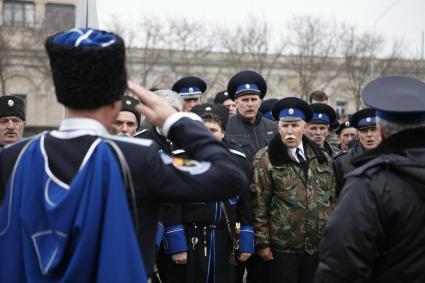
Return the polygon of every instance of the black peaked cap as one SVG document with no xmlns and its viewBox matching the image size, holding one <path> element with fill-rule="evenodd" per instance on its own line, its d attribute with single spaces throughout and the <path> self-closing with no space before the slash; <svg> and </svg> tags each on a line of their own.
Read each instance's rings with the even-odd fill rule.
<svg viewBox="0 0 425 283">
<path fill-rule="evenodd" d="M 249 70 L 245 70 L 236 74 L 232 77 L 228 83 L 227 90 L 231 98 L 234 99 L 241 96 L 251 94 L 258 94 L 261 99 L 263 99 L 267 92 L 267 85 L 265 79 L 261 75 L 254 71 Z M 259 92 L 254 92 L 251 90 L 242 91 L 236 95 L 236 91 L 238 87 L 245 84 L 255 84 L 259 88 Z"/>
<path fill-rule="evenodd" d="M 308 122 L 311 120 L 313 113 L 311 108 L 309 104 L 305 101 L 299 98 L 295 97 L 288 97 L 280 100 L 273 106 L 272 111 L 273 116 L 277 122 L 278 121 L 280 120 L 279 115 L 282 109 L 289 108 L 296 108 L 302 110 L 306 118 L 305 121 Z"/>
<path fill-rule="evenodd" d="M 202 118 L 208 115 L 212 116 L 220 122 L 224 129 L 226 128 L 228 121 L 229 117 L 229 113 L 228 108 L 221 104 L 216 104 L 204 103 L 206 104 L 196 105 L 194 106 L 191 111 L 196 114 Z"/>
</svg>

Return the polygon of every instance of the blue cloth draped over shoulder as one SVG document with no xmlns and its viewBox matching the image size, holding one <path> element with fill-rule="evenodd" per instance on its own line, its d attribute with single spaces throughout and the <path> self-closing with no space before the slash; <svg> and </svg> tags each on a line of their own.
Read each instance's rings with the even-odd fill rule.
<svg viewBox="0 0 425 283">
<path fill-rule="evenodd" d="M 0 282 L 146 282 L 147 278 L 128 206 L 120 170 L 109 146 L 100 138 L 95 141 L 88 151 L 77 173 L 69 185 L 56 178 L 50 170 L 44 147 L 44 135 L 32 141 L 20 155 L 7 187 L 7 193 L 0 212 Z"/>
</svg>

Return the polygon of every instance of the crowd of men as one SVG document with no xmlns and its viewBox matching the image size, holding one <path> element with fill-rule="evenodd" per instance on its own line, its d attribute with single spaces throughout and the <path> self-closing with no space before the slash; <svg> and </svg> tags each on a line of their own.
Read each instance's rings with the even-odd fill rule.
<svg viewBox="0 0 425 283">
<path fill-rule="evenodd" d="M 308 102 L 296 97 L 267 98 L 267 82 L 258 72 L 243 70 L 233 75 L 211 103 L 206 102 L 207 83 L 198 76 L 183 76 L 171 86 L 150 91 L 127 81 L 124 41 L 116 34 L 90 29 L 73 29 L 49 37 L 46 42 L 57 99 L 67 110 L 59 129 L 22 140 L 25 121 L 25 103 L 16 96 L 0 96 L 0 168 L 0 282 L 249 282 L 317 283 L 328 282 L 425 282 L 425 230 L 422 223 L 425 218 L 425 142 L 425 83 L 412 78 L 394 75 L 377 78 L 363 88 L 362 99 L 368 107 L 341 118 L 328 103 L 328 95 L 323 91 L 312 91 Z"/>
</svg>

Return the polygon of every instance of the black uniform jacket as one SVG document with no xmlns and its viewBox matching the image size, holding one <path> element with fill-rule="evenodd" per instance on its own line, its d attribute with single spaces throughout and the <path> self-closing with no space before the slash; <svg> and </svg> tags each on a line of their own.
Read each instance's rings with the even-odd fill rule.
<svg viewBox="0 0 425 283">
<path fill-rule="evenodd" d="M 140 227 L 139 239 L 146 271 L 149 275 L 153 272 L 154 252 L 154 240 L 159 218 L 160 202 L 205 201 L 213 201 L 230 198 L 240 194 L 242 188 L 247 188 L 248 181 L 245 175 L 231 156 L 230 152 L 208 132 L 202 122 L 195 121 L 187 117 L 182 117 L 172 124 L 168 136 L 174 143 L 183 148 L 196 160 L 205 161 L 197 163 L 180 159 L 176 162 L 167 155 L 158 153 L 159 149 L 157 144 L 149 140 L 124 138 L 109 136 L 105 128 L 95 120 L 87 119 L 72 119 L 64 120 L 61 129 L 66 121 L 69 131 L 55 131 L 47 135 L 45 139 L 46 150 L 51 170 L 58 178 L 66 183 L 70 182 L 77 171 L 89 147 L 98 136 L 103 136 L 107 139 L 113 140 L 123 153 L 130 169 L 134 184 L 136 201 Z M 4 149 L 0 152 L 0 189 L 3 191 L 11 173 L 16 159 L 27 140 Z"/>
<path fill-rule="evenodd" d="M 253 159 L 258 150 L 268 145 L 270 141 L 277 134 L 277 122 L 263 118 L 261 113 L 258 111 L 254 125 L 239 113 L 229 119 L 226 129 L 225 135 L 225 139 L 227 143 L 241 149 L 246 156 L 250 164 L 252 164 Z"/>
<path fill-rule="evenodd" d="M 360 166 L 348 176 L 336 208 L 330 217 L 324 233 L 320 249 L 320 262 L 315 279 L 316 283 L 330 283 L 371 282 L 378 283 L 398 282 L 402 283 L 425 282 L 425 143 L 425 128 L 401 131 L 383 141 L 377 148 L 368 151 L 353 160 L 354 164 Z"/>
<path fill-rule="evenodd" d="M 363 147 L 360 142 L 357 142 L 354 147 L 345 152 L 342 152 L 334 158 L 333 164 L 336 177 L 336 196 L 338 197 L 342 189 L 345 182 L 345 176 L 356 168 L 351 162 L 355 157 L 360 155 L 365 151 Z"/>
</svg>

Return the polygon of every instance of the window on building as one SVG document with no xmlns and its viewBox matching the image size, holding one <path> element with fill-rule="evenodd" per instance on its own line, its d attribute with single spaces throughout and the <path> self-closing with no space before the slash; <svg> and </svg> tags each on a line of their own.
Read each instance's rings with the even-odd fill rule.
<svg viewBox="0 0 425 283">
<path fill-rule="evenodd" d="M 69 29 L 75 26 L 75 8 L 73 5 L 55 4 L 46 4 L 45 19 L 45 28 L 50 31 L 60 31 Z"/>
<path fill-rule="evenodd" d="M 335 109 L 338 115 L 341 116 L 346 115 L 346 111 L 347 103 L 346 101 L 337 101 L 336 104 L 336 109 Z"/>
<path fill-rule="evenodd" d="M 3 1 L 3 25 L 11 27 L 34 27 L 35 19 L 35 8 L 34 3 L 29 2 L 17 1 Z"/>
</svg>

